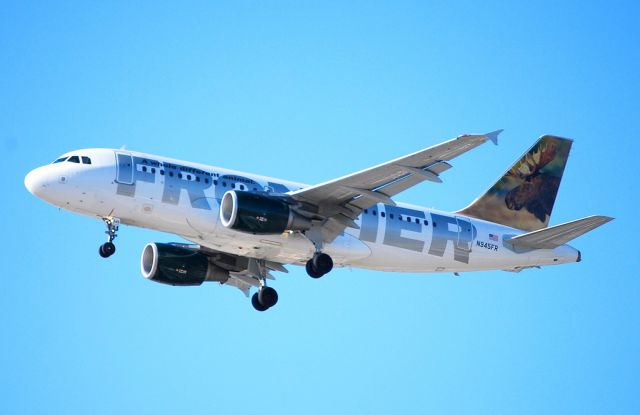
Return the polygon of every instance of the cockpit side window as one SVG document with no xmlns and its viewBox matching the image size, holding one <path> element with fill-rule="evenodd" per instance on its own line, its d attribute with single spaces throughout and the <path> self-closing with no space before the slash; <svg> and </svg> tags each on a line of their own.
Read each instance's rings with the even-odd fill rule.
<svg viewBox="0 0 640 415">
<path fill-rule="evenodd" d="M 70 158 L 69 156 L 68 162 L 76 163 L 80 163 L 80 160 L 78 156 L 71 156 Z"/>
<path fill-rule="evenodd" d="M 60 163 L 65 161 L 69 157 L 63 157 L 56 159 L 52 164 Z"/>
<path fill-rule="evenodd" d="M 85 156 L 82 156 L 81 159 L 82 159 L 82 163 L 85 164 L 92 164 L 90 158 Z"/>
</svg>

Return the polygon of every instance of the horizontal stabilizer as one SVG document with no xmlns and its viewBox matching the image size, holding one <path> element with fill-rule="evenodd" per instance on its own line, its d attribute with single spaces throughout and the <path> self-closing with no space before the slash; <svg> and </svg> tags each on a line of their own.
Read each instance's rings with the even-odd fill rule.
<svg viewBox="0 0 640 415">
<path fill-rule="evenodd" d="M 604 216 L 591 216 L 551 227 L 531 232 L 513 237 L 505 242 L 517 247 L 536 249 L 553 249 L 564 244 L 614 219 L 613 218 Z"/>
</svg>

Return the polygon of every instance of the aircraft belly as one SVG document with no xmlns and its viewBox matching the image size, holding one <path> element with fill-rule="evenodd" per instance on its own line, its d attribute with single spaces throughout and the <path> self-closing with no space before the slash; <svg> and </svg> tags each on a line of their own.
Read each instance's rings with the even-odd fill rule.
<svg viewBox="0 0 640 415">
<path fill-rule="evenodd" d="M 315 250 L 314 245 L 303 235 L 298 232 L 286 232 L 282 234 L 274 235 L 256 235 L 229 230 L 220 226 L 215 233 L 206 235 L 201 235 L 197 238 L 199 243 L 212 249 L 236 255 L 246 256 L 254 258 L 265 259 L 283 263 L 305 263 L 313 254 Z"/>
</svg>

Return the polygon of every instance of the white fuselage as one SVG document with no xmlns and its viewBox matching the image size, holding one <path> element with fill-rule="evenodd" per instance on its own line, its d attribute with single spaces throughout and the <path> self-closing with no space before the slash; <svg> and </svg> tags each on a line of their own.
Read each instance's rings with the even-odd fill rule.
<svg viewBox="0 0 640 415">
<path fill-rule="evenodd" d="M 232 230 L 220 225 L 219 210 L 221 197 L 229 190 L 283 193 L 304 188 L 303 184 L 125 150 L 88 149 L 71 152 L 64 156 L 78 155 L 78 163 L 66 161 L 43 166 L 30 172 L 25 179 L 25 184 L 32 193 L 52 204 L 71 211 L 98 218 L 119 218 L 122 223 L 171 233 L 206 247 L 227 253 L 283 263 L 303 264 L 315 253 L 315 247 L 302 232 L 287 232 L 275 235 L 255 235 Z M 505 240 L 524 231 L 476 219 L 406 204 L 399 203 L 395 207 L 379 204 L 367 209 L 356 221 L 360 229 L 349 228 L 322 250 L 333 258 L 336 265 L 399 272 L 460 272 L 495 269 L 516 270 L 528 267 L 579 261 L 579 252 L 567 245 L 552 249 L 541 249 L 517 252 Z M 83 157 L 92 163 L 82 164 Z"/>
</svg>

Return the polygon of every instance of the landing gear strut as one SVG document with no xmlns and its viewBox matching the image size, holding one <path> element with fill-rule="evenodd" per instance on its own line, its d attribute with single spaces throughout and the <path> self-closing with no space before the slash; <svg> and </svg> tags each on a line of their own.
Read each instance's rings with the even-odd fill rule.
<svg viewBox="0 0 640 415">
<path fill-rule="evenodd" d="M 107 242 L 103 244 L 99 247 L 99 253 L 101 257 L 105 258 L 109 257 L 115 253 L 116 249 L 115 244 L 114 246 L 113 241 L 117 236 L 117 232 L 119 228 L 120 220 L 117 218 L 103 218 L 104 221 L 107 227 L 107 231 L 104 232 L 107 234 Z"/>
<path fill-rule="evenodd" d="M 331 257 L 327 254 L 323 253 L 316 253 L 306 264 L 306 270 L 309 276 L 313 278 L 319 278 L 328 273 L 332 270 L 333 266 L 333 261 Z"/>
</svg>

